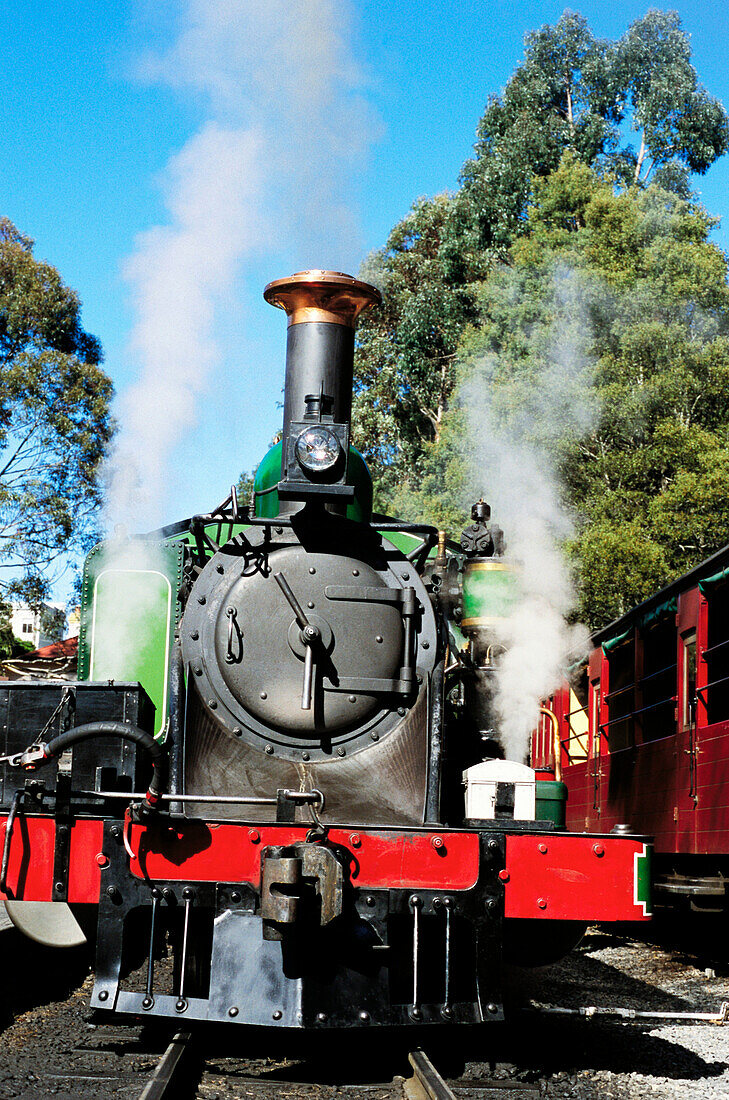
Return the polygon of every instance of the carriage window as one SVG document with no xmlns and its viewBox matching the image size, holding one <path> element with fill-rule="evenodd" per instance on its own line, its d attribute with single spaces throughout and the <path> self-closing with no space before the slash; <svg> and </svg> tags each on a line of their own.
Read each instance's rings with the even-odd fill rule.
<svg viewBox="0 0 729 1100">
<path fill-rule="evenodd" d="M 707 668 L 707 688 L 704 696 L 707 708 L 707 718 L 709 724 L 726 719 L 729 715 L 729 585 L 721 584 L 712 589 L 708 594 L 708 645 L 704 652 Z"/>
<path fill-rule="evenodd" d="M 620 645 L 609 654 L 609 692 L 605 698 L 608 705 L 609 719 L 607 725 L 608 748 L 610 753 L 634 746 L 635 676 L 635 641 L 634 637 Z"/>
<path fill-rule="evenodd" d="M 696 630 L 683 636 L 682 640 L 683 654 L 681 704 L 682 724 L 684 728 L 688 727 L 693 719 L 693 709 L 696 692 Z"/>
<path fill-rule="evenodd" d="M 588 694 L 589 683 L 587 666 L 584 666 L 575 677 L 569 689 L 569 710 L 565 716 L 567 724 L 567 749 L 570 763 L 587 759 L 589 747 Z"/>
<path fill-rule="evenodd" d="M 642 693 L 638 710 L 639 723 L 643 741 L 655 740 L 676 734 L 676 718 L 675 714 L 677 679 L 677 632 L 674 615 L 662 617 L 658 622 L 642 633 L 643 653 L 643 670 L 639 685 Z"/>
<path fill-rule="evenodd" d="M 600 751 L 600 744 L 601 732 L 599 728 L 601 718 L 600 699 L 600 678 L 592 682 L 592 702 L 590 720 L 590 725 L 592 736 L 592 751 L 594 756 L 598 756 Z"/>
</svg>

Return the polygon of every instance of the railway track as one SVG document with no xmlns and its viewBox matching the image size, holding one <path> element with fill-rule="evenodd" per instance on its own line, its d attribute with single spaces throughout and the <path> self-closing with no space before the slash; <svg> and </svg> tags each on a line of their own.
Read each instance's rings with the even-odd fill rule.
<svg viewBox="0 0 729 1100">
<path fill-rule="evenodd" d="M 421 1100 L 537 1100 L 603 1100 L 607 1096 L 640 1100 L 647 1095 L 680 1100 L 714 1097 L 729 1096 L 729 1027 L 722 1005 L 729 1000 L 729 950 L 723 942 L 723 953 L 691 955 L 682 946 L 665 948 L 593 930 L 570 960 L 544 973 L 522 974 L 519 1007 L 542 1005 L 541 1013 L 519 1013 L 512 1023 L 467 1034 L 404 1033 L 391 1041 L 373 1030 L 339 1035 L 289 1035 L 214 1028 L 176 1034 L 149 1019 L 130 1026 L 92 1015 L 88 1008 L 91 980 L 76 972 L 63 978 L 58 967 L 12 931 L 2 934 L 3 963 L 0 967 L 0 1100 L 39 1100 L 60 1095 L 77 1100 L 274 1100 Z M 420 1072 L 427 1064 L 411 1046 L 420 1040 L 433 1071 Z M 623 1006 L 616 1018 L 605 1013 L 612 1006 Z"/>
</svg>

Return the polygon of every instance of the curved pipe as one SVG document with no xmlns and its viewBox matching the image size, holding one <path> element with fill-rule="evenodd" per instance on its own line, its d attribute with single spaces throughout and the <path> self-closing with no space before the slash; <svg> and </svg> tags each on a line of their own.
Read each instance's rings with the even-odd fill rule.
<svg viewBox="0 0 729 1100">
<path fill-rule="evenodd" d="M 164 790 L 166 755 L 162 745 L 148 733 L 138 727 L 125 723 L 113 721 L 102 721 L 88 723 L 65 731 L 42 747 L 46 761 L 58 756 L 69 747 L 82 741 L 104 737 L 112 737 L 131 741 L 147 752 L 152 758 L 154 771 L 145 800 L 149 807 L 155 806 Z"/>
<path fill-rule="evenodd" d="M 540 713 L 546 715 L 550 720 L 552 724 L 553 734 L 553 753 L 554 761 L 555 781 L 562 781 L 561 746 L 558 718 L 554 712 L 545 706 L 540 706 Z"/>
</svg>

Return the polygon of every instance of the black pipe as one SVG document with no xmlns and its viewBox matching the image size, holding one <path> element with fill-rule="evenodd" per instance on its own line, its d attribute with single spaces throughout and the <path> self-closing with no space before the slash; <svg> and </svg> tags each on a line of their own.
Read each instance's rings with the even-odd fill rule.
<svg viewBox="0 0 729 1100">
<path fill-rule="evenodd" d="M 10 895 L 7 887 L 7 878 L 9 867 L 10 850 L 15 820 L 20 808 L 20 805 L 26 793 L 25 788 L 17 788 L 14 794 L 9 814 L 7 819 L 5 837 L 2 856 L 2 863 L 0 867 L 0 890 L 8 896 Z"/>
<path fill-rule="evenodd" d="M 68 748 L 80 742 L 101 737 L 113 737 L 131 741 L 150 754 L 152 759 L 154 770 L 146 798 L 149 807 L 155 805 L 164 791 L 167 759 L 165 749 L 152 735 L 134 725 L 113 721 L 101 721 L 86 724 L 72 728 L 58 735 L 44 746 L 44 756 L 47 761 L 59 756 Z"/>
<path fill-rule="evenodd" d="M 100 737 L 115 737 L 134 742 L 147 751 L 152 757 L 155 765 L 162 761 L 164 754 L 163 747 L 148 733 L 133 725 L 114 721 L 99 721 L 74 727 L 60 734 L 47 743 L 45 747 L 45 755 L 48 760 L 62 754 L 66 749 L 79 742 Z"/>
<path fill-rule="evenodd" d="M 430 726 L 428 770 L 425 815 L 425 825 L 442 825 L 441 796 L 441 778 L 443 761 L 444 686 L 444 662 L 442 658 L 434 669 L 430 679 L 429 689 L 430 695 Z"/>
<path fill-rule="evenodd" d="M 184 736 L 186 705 L 186 689 L 180 640 L 178 635 L 175 639 L 170 658 L 169 689 L 168 703 L 169 707 L 169 768 L 168 785 L 171 794 L 182 793 L 184 789 L 183 773 L 184 763 Z M 174 804 L 170 806 L 171 812 L 179 812 L 182 804 Z"/>
</svg>

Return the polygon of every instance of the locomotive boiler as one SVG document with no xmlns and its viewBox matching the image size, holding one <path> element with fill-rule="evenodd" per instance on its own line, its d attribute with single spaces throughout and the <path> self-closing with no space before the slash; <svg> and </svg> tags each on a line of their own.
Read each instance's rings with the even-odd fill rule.
<svg viewBox="0 0 729 1100">
<path fill-rule="evenodd" d="M 234 490 L 217 509 L 145 536 L 104 543 L 89 554 L 84 575 L 78 683 L 20 682 L 0 686 L 4 738 L 0 891 L 15 922 L 43 942 L 75 943 L 78 917 L 95 906 L 98 939 L 92 1006 L 117 1013 L 311 1029 L 502 1020 L 501 961 L 546 962 L 576 942 L 586 922 L 648 917 L 646 839 L 629 834 L 567 833 L 552 810 L 551 785 L 523 763 L 504 760 L 489 701 L 500 621 L 515 594 L 501 536 L 480 501 L 460 545 L 430 527 L 372 514 L 372 485 L 366 465 L 350 439 L 353 357 L 357 317 L 380 301 L 378 290 L 340 272 L 308 271 L 269 284 L 264 297 L 288 316 L 283 436 L 258 466 L 252 502 L 240 503 Z"/>
</svg>

